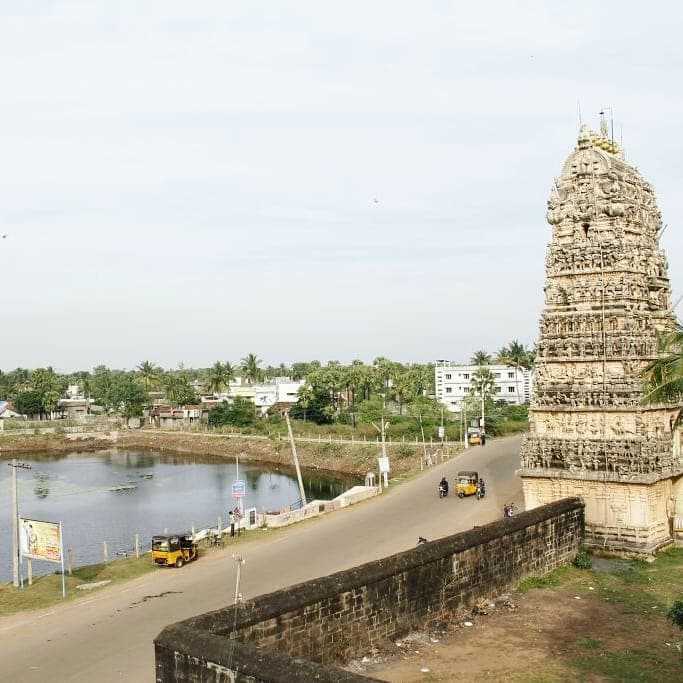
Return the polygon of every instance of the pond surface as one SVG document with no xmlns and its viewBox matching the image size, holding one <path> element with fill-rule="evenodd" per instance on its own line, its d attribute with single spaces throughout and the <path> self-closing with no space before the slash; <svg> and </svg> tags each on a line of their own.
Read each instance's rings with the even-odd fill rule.
<svg viewBox="0 0 683 683">
<path fill-rule="evenodd" d="M 140 535 L 141 548 L 148 550 L 154 534 L 189 531 L 193 522 L 196 530 L 216 525 L 220 515 L 225 527 L 228 511 L 238 503 L 232 496 L 232 485 L 237 476 L 236 462 L 223 459 L 161 453 L 152 451 L 112 450 L 51 456 L 26 455 L 17 461 L 31 465 L 31 470 L 17 469 L 19 515 L 24 518 L 63 523 L 64 549 L 71 548 L 74 567 L 100 562 L 103 558 L 103 541 L 107 541 L 110 559 L 115 559 L 118 552 L 133 551 L 136 532 Z M 239 463 L 239 478 L 247 484 L 242 508 L 275 511 L 293 504 L 300 498 L 295 471 L 271 466 Z M 0 463 L 0 583 L 12 580 L 12 549 L 11 532 L 12 510 L 12 468 L 6 465 L 12 461 L 4 456 Z M 304 471 L 302 475 L 307 498 L 330 500 L 360 481 L 353 478 L 332 478 Z M 33 560 L 34 576 L 59 570 L 58 564 Z"/>
</svg>

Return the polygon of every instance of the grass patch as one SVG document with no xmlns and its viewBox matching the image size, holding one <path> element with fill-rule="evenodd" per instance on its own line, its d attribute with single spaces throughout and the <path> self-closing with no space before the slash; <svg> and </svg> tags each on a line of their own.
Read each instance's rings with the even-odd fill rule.
<svg viewBox="0 0 683 683">
<path fill-rule="evenodd" d="M 576 639 L 577 646 L 584 649 L 593 650 L 601 649 L 605 647 L 604 641 L 600 639 L 592 638 L 588 636 L 582 636 Z"/>
<path fill-rule="evenodd" d="M 519 587 L 520 593 L 536 588 L 560 588 L 570 595 L 574 594 L 612 604 L 616 610 L 607 630 L 590 629 L 579 632 L 565 654 L 555 662 L 561 669 L 552 675 L 540 676 L 543 681 L 565 680 L 664 681 L 682 680 L 683 663 L 677 647 L 678 640 L 667 617 L 672 607 L 683 592 L 683 548 L 671 548 L 659 553 L 654 562 L 615 559 L 612 565 L 594 556 L 592 569 L 569 566 L 556 570 L 545 576 L 528 578 Z"/>
<path fill-rule="evenodd" d="M 529 577 L 520 583 L 517 590 L 521 593 L 527 592 L 532 589 L 541 588 L 555 587 L 563 583 L 570 569 L 566 567 L 560 567 L 545 575 L 541 576 L 536 575 Z"/>
<path fill-rule="evenodd" d="M 74 569 L 72 576 L 66 576 L 67 599 L 62 598 L 62 578 L 59 572 L 36 577 L 30 587 L 25 580 L 23 588 L 16 588 L 10 583 L 0 584 L 0 616 L 26 610 L 40 609 L 88 595 L 91 591 L 84 592 L 76 589 L 79 585 L 104 581 L 115 583 L 123 582 L 151 572 L 163 570 L 154 565 L 148 553 L 138 558 L 124 558 L 106 564 L 102 563 Z"/>
<path fill-rule="evenodd" d="M 598 676 L 603 676 L 609 680 L 620 681 L 650 681 L 655 682 L 680 680 L 681 672 L 680 662 L 673 657 L 665 657 L 653 649 L 634 648 L 625 650 L 613 651 L 603 649 L 599 652 L 593 651 L 572 657 L 569 661 L 570 666 L 577 672 L 593 680 Z"/>
<path fill-rule="evenodd" d="M 100 587 L 85 591 L 76 589 L 79 585 L 104 581 L 110 581 L 109 586 L 126 582 L 154 571 L 185 571 L 156 566 L 152 561 L 150 553 L 144 553 L 139 559 L 134 557 L 117 559 L 106 564 L 102 563 L 84 566 L 73 570 L 73 576 L 66 576 L 67 599 L 62 598 L 62 576 L 57 572 L 34 578 L 33 585 L 29 586 L 25 579 L 23 588 L 15 588 L 11 582 L 0 584 L 0 617 L 22 611 L 38 610 L 89 596 Z M 234 546 L 254 537 L 250 530 L 243 530 L 241 534 L 231 538 L 225 534 L 223 548 L 205 548 L 201 542 L 197 561 L 201 562 L 203 556 L 213 552 L 230 551 Z M 268 529 L 269 534 L 276 534 L 280 529 Z M 264 533 L 259 530 L 253 533 Z"/>
</svg>

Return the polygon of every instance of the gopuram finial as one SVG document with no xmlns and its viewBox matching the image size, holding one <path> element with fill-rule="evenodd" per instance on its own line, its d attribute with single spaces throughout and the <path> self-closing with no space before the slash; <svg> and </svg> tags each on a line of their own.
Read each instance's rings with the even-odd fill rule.
<svg viewBox="0 0 683 683">
<path fill-rule="evenodd" d="M 603 139 L 609 139 L 609 134 L 607 124 L 604 113 L 604 111 L 600 111 L 600 134 Z"/>
</svg>

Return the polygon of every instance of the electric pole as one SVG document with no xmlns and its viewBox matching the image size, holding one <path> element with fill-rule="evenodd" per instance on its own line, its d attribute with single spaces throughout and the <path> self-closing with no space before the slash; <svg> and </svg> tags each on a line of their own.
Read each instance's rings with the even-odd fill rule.
<svg viewBox="0 0 683 683">
<path fill-rule="evenodd" d="M 292 452 L 297 476 L 302 506 L 306 506 L 307 502 L 301 474 L 296 448 L 288 412 L 285 412 L 285 415 L 288 431 Z"/>
<path fill-rule="evenodd" d="M 18 517 L 19 519 L 18 506 L 17 473 L 17 468 L 28 469 L 32 468 L 24 463 L 17 463 L 16 459 L 13 459 L 12 463 L 7 463 L 12 469 L 12 537 L 13 561 L 13 587 L 19 587 L 19 556 Z"/>
</svg>

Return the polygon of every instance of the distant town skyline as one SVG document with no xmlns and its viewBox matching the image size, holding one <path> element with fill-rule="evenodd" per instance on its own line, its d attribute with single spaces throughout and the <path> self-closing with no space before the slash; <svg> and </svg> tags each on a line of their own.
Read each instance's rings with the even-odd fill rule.
<svg viewBox="0 0 683 683">
<path fill-rule="evenodd" d="M 683 294 L 683 208 L 680 203 L 682 141 L 675 128 L 683 102 L 676 86 L 681 74 L 680 11 L 674 6 L 619 2 L 554 4 L 353 2 L 338 6 L 312 2 L 264 4 L 106 3 L 81 3 L 0 6 L 0 55 L 5 66 L 0 94 L 0 270 L 3 284 L 0 370 L 52 366 L 61 374 L 103 365 L 131 369 L 146 359 L 164 368 L 201 367 L 255 353 L 266 366 L 313 360 L 370 361 L 381 355 L 399 362 L 467 361 L 477 349 L 494 352 L 514 338 L 529 347 L 536 342 L 543 299 L 545 249 L 552 233 L 544 217 L 552 183 L 576 143 L 580 120 L 597 130 L 604 109 L 628 158 L 652 185 L 666 225 L 660 242 L 667 255 L 674 302 Z"/>
</svg>

